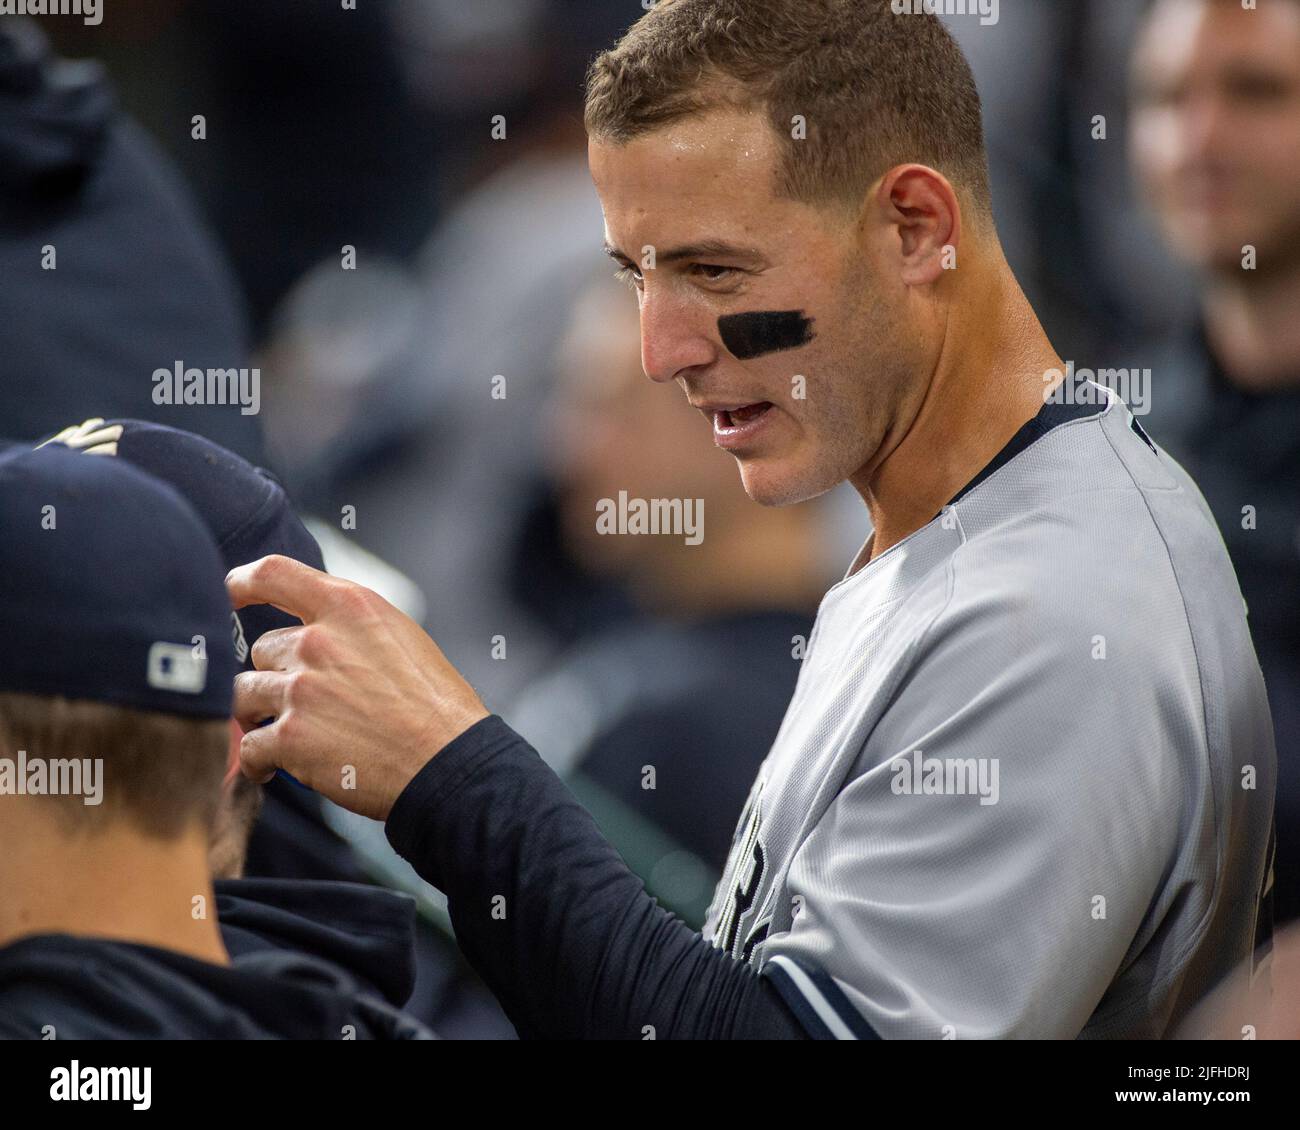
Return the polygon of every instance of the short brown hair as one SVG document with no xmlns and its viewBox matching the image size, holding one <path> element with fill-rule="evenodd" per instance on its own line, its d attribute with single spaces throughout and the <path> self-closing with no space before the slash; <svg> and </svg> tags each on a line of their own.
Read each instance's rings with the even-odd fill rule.
<svg viewBox="0 0 1300 1130">
<path fill-rule="evenodd" d="M 612 49 L 600 55 L 589 69 L 585 119 L 589 135 L 618 145 L 687 116 L 719 106 L 762 107 L 785 148 L 777 194 L 805 202 L 860 205 L 866 189 L 889 168 L 908 162 L 924 163 L 948 175 L 984 213 L 992 208 L 978 90 L 965 56 L 937 16 L 922 13 L 895 15 L 890 0 L 660 0 Z M 806 121 L 806 138 L 795 139 L 795 115 Z"/>
<path fill-rule="evenodd" d="M 178 837 L 193 820 L 211 831 L 221 799 L 229 746 L 229 723 L 225 720 L 198 719 L 126 708 L 106 703 L 4 692 L 0 697 L 0 756 L 15 758 L 18 750 L 26 751 L 28 759 L 103 759 L 103 803 L 88 807 L 81 796 L 47 797 L 63 814 L 70 830 L 95 827 L 123 816 L 147 834 L 165 839 Z"/>
</svg>

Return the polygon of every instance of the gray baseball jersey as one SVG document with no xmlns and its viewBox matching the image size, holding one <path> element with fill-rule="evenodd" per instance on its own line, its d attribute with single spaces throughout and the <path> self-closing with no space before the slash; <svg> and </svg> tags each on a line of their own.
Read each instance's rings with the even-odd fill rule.
<svg viewBox="0 0 1300 1130">
<path fill-rule="evenodd" d="M 1147 438 L 1123 403 L 1098 385 L 1079 386 L 1093 404 L 1048 405 L 989 469 L 928 525 L 866 565 L 870 543 L 821 605 L 789 710 L 752 790 L 704 930 L 714 943 L 772 978 L 801 1017 L 832 1035 L 897 1038 L 1156 1037 L 1171 1030 L 1201 994 L 1231 974 L 1247 980 L 1267 934 L 1275 754 L 1267 702 L 1236 579 L 1214 521 L 1192 480 Z"/>
</svg>

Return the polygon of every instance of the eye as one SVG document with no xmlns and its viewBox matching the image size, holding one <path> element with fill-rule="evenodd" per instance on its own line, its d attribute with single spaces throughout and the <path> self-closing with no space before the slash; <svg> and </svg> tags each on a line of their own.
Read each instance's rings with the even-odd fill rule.
<svg viewBox="0 0 1300 1130">
<path fill-rule="evenodd" d="M 1177 105 L 1183 101 L 1185 92 L 1177 87 L 1166 85 L 1145 84 L 1136 90 L 1134 98 L 1135 104 L 1145 107 L 1160 108 L 1166 108 Z"/>
<path fill-rule="evenodd" d="M 627 264 L 615 273 L 615 279 L 627 286 L 639 290 L 643 284 L 643 279 L 641 274 L 631 264 Z"/>
<path fill-rule="evenodd" d="M 1286 82 L 1272 75 L 1260 74 L 1243 74 L 1231 78 L 1225 85 L 1226 93 L 1232 98 L 1242 103 L 1263 104 L 1282 101 L 1290 94 Z"/>
<path fill-rule="evenodd" d="M 710 264 L 694 264 L 691 269 L 693 273 L 709 282 L 724 282 L 737 272 L 735 268 L 726 267 Z"/>
</svg>

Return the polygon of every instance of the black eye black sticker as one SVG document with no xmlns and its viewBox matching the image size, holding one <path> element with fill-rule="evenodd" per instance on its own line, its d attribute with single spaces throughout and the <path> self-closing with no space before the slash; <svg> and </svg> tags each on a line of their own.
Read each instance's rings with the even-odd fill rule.
<svg viewBox="0 0 1300 1130">
<path fill-rule="evenodd" d="M 751 312 L 722 316 L 718 321 L 719 332 L 726 347 L 737 359 L 746 360 L 767 354 L 799 348 L 813 340 L 813 320 L 797 310 L 780 312 Z"/>
</svg>

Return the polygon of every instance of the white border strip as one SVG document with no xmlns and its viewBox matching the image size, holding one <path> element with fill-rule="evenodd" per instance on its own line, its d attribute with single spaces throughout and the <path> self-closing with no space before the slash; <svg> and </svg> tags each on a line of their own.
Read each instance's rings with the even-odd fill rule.
<svg viewBox="0 0 1300 1130">
<path fill-rule="evenodd" d="M 809 976 L 794 962 L 784 955 L 777 954 L 769 958 L 768 963 L 781 969 L 788 977 L 830 1032 L 836 1040 L 856 1040 L 857 1037 Z"/>
</svg>

